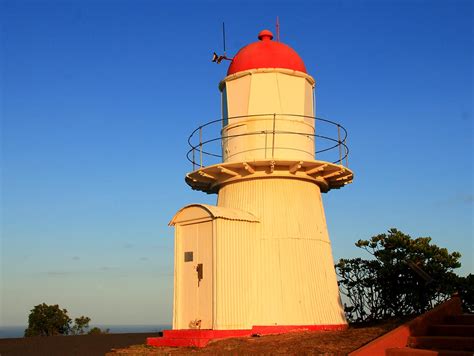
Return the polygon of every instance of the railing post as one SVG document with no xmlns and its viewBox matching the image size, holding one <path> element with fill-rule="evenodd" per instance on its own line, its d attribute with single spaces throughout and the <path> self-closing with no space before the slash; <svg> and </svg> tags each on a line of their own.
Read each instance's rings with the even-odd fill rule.
<svg viewBox="0 0 474 356">
<path fill-rule="evenodd" d="M 267 156 L 267 149 L 268 151 L 267 145 L 268 147 L 267 139 L 267 135 L 268 131 L 265 125 L 265 132 L 264 130 L 265 138 L 265 150 L 264 157 L 266 160 Z"/>
<path fill-rule="evenodd" d="M 337 124 L 338 134 L 338 139 L 339 155 L 339 163 L 341 166 L 342 162 L 342 149 L 340 133 L 340 126 L 341 125 Z"/>
<path fill-rule="evenodd" d="M 315 111 L 313 109 L 313 120 L 314 126 L 313 133 L 314 151 L 314 158 L 317 159 L 316 155 L 317 149 L 317 136 L 316 127 L 317 119 L 315 115 Z"/>
<path fill-rule="evenodd" d="M 272 141 L 272 159 L 274 158 L 275 142 L 275 135 L 276 119 L 276 113 L 274 113 L 273 116 L 273 124 Z"/>
<path fill-rule="evenodd" d="M 200 126 L 199 131 L 199 139 L 200 155 L 200 165 L 201 169 L 203 167 L 202 156 L 202 126 Z"/>
<path fill-rule="evenodd" d="M 344 142 L 345 146 L 344 146 L 346 158 L 346 166 L 348 169 L 348 150 L 346 144 L 346 139 L 344 139 Z"/>
</svg>

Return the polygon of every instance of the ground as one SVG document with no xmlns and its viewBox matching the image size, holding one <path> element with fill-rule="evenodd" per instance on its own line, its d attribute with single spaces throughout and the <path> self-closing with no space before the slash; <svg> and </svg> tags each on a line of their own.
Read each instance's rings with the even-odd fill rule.
<svg viewBox="0 0 474 356">
<path fill-rule="evenodd" d="M 0 356 L 27 356 L 31 355 L 40 356 L 65 356 L 83 355 L 92 356 L 100 355 L 115 356 L 139 356 L 184 355 L 247 355 L 251 354 L 266 355 L 318 355 L 322 356 L 343 355 L 358 348 L 382 334 L 401 324 L 402 320 L 393 320 L 371 325 L 353 325 L 346 331 L 325 331 L 303 332 L 236 339 L 230 339 L 213 342 L 203 349 L 191 348 L 159 348 L 149 347 L 144 345 L 146 338 L 158 336 L 158 334 L 144 333 L 69 336 L 37 337 L 10 339 L 0 339 Z"/>
<path fill-rule="evenodd" d="M 158 336 L 158 334 L 148 333 L 130 333 L 128 334 L 114 334 L 92 335 L 68 336 L 58 336 L 40 337 L 18 338 L 0 339 L 0 356 L 83 356 L 102 356 L 113 348 L 119 348 L 141 343 L 149 336 Z"/>
<path fill-rule="evenodd" d="M 252 354 L 265 355 L 322 355 L 326 356 L 335 355 L 345 355 L 399 325 L 401 320 L 393 320 L 371 326 L 353 326 L 344 331 L 324 331 L 302 332 L 274 335 L 216 341 L 201 349 L 195 348 L 158 348 L 141 345 L 137 345 L 122 349 L 117 349 L 107 354 L 107 356 L 139 356 L 184 355 L 248 355 Z"/>
</svg>

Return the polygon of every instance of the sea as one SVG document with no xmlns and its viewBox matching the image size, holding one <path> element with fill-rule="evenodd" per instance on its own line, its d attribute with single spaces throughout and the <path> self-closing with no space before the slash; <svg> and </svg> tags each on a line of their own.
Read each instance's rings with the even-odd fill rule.
<svg viewBox="0 0 474 356">
<path fill-rule="evenodd" d="M 163 330 L 167 329 L 171 329 L 171 325 L 90 325 L 90 329 L 94 327 L 98 327 L 103 330 L 109 329 L 109 333 L 156 333 Z M 24 336 L 24 332 L 27 327 L 26 325 L 24 326 L 0 326 L 0 338 L 21 338 Z"/>
</svg>

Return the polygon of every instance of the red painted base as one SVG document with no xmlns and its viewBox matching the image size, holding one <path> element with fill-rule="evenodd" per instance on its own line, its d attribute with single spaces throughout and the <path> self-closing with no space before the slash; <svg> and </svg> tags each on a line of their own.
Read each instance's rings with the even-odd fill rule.
<svg viewBox="0 0 474 356">
<path fill-rule="evenodd" d="M 153 337 L 147 338 L 147 345 L 152 346 L 190 347 L 204 347 L 212 340 L 241 337 L 249 337 L 253 335 L 262 335 L 279 334 L 291 332 L 314 331 L 330 330 L 334 331 L 347 329 L 347 324 L 341 324 L 337 325 L 302 325 L 280 326 L 253 326 L 252 329 L 240 330 L 214 330 L 210 329 L 204 330 L 195 329 L 165 330 L 162 337 Z"/>
</svg>

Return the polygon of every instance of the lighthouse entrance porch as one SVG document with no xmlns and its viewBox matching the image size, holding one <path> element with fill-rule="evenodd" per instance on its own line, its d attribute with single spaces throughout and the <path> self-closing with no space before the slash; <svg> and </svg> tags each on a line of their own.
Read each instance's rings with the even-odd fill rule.
<svg viewBox="0 0 474 356">
<path fill-rule="evenodd" d="M 252 258 L 251 241 L 260 222 L 258 218 L 251 214 L 241 210 L 202 204 L 191 204 L 180 209 L 175 215 L 168 225 L 175 227 L 175 253 L 173 329 L 199 329 L 203 330 L 250 329 L 252 325 L 242 310 L 250 310 L 254 301 L 251 297 L 252 283 L 252 263 L 245 263 L 241 260 L 244 255 L 250 262 Z"/>
</svg>

